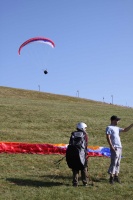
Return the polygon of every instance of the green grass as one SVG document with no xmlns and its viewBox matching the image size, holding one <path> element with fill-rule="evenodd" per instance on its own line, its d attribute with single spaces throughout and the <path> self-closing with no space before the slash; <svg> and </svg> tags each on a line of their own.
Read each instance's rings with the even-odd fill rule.
<svg viewBox="0 0 133 200">
<path fill-rule="evenodd" d="M 127 126 L 133 122 L 133 109 L 131 108 L 113 105 L 84 99 L 52 94 L 33 91 L 29 91 L 3 87 L 0 87 L 0 133 L 1 141 L 23 142 L 34 143 L 68 143 L 70 134 L 75 128 L 76 122 L 83 121 L 88 125 L 89 145 L 108 146 L 105 136 L 105 128 L 110 122 L 110 116 L 114 114 L 120 116 L 122 119 L 120 123 L 121 128 Z M 90 182 L 88 187 L 83 187 L 80 179 L 80 185 L 77 189 L 72 187 L 72 174 L 64 159 L 58 168 L 54 163 L 63 156 L 59 155 L 43 155 L 21 154 L 12 154 L 0 153 L 0 200 L 50 200 L 54 199 L 58 200 L 62 199 L 81 200 L 95 199 L 106 200 L 112 199 L 119 200 L 128 200 L 132 199 L 133 193 L 133 149 L 133 129 L 121 136 L 123 147 L 123 157 L 121 164 L 121 171 L 120 176 L 122 180 L 122 184 L 109 185 L 107 170 L 110 162 L 110 158 L 89 158 L 89 174 Z"/>
</svg>

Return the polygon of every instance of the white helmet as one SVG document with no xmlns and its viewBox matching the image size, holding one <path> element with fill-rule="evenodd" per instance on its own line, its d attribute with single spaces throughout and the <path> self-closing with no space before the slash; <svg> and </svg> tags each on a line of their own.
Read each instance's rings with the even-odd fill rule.
<svg viewBox="0 0 133 200">
<path fill-rule="evenodd" d="M 77 129 L 81 130 L 85 130 L 85 129 L 87 126 L 85 123 L 81 122 L 79 122 L 76 126 Z"/>
</svg>

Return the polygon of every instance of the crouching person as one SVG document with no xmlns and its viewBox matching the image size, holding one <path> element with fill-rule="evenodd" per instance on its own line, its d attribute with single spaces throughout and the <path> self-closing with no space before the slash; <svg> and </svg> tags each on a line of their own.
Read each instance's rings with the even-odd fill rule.
<svg viewBox="0 0 133 200">
<path fill-rule="evenodd" d="M 69 167 L 70 168 L 72 169 L 73 175 L 73 182 L 72 180 L 73 186 L 78 186 L 79 178 L 79 173 L 81 170 L 81 178 L 84 186 L 87 186 L 88 182 L 88 167 L 87 162 L 88 164 L 87 157 L 87 152 L 88 140 L 88 136 L 86 130 L 87 126 L 85 123 L 81 122 L 79 122 L 76 126 L 76 128 L 77 130 L 71 133 L 71 138 L 70 136 L 69 144 L 66 151 L 66 160 Z"/>
</svg>

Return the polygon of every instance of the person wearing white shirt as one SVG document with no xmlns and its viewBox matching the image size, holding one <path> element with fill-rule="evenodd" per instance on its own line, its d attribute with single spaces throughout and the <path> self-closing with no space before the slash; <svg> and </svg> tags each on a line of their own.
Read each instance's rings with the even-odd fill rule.
<svg viewBox="0 0 133 200">
<path fill-rule="evenodd" d="M 133 124 L 125 128 L 121 128 L 117 126 L 119 121 L 120 121 L 120 117 L 119 119 L 118 117 L 114 115 L 109 119 L 111 120 L 111 124 L 106 128 L 106 135 L 107 141 L 110 147 L 111 157 L 111 162 L 109 167 L 108 172 L 110 175 L 109 183 L 113 184 L 115 180 L 116 182 L 121 183 L 119 177 L 118 177 L 120 170 L 120 164 L 122 152 L 122 146 L 120 137 L 120 133 L 122 132 L 126 132 L 130 130 L 133 126 Z"/>
</svg>

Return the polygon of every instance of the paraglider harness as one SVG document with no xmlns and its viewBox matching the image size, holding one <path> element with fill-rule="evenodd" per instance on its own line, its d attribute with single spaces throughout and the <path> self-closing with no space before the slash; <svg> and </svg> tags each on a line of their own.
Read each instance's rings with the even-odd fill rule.
<svg viewBox="0 0 133 200">
<path fill-rule="evenodd" d="M 80 130 L 76 130 L 78 131 L 72 132 L 70 139 L 69 144 L 66 150 L 66 161 L 69 168 L 76 170 L 83 170 L 87 165 L 87 136 L 85 132 Z"/>
<path fill-rule="evenodd" d="M 60 159 L 56 162 L 55 163 L 58 168 L 59 168 L 60 163 L 66 158 L 67 165 L 72 169 L 75 170 L 83 170 L 86 166 L 88 171 L 87 161 L 89 157 L 88 154 L 87 150 L 88 140 L 87 134 L 83 131 L 74 131 L 76 132 L 72 132 L 71 135 L 70 139 L 69 144 L 67 147 L 66 151 L 66 155 Z M 92 186 L 94 185 L 93 180 L 91 184 Z M 89 180 L 91 180 L 91 177 L 89 177 Z M 54 178 L 56 177 L 55 175 Z"/>
</svg>

